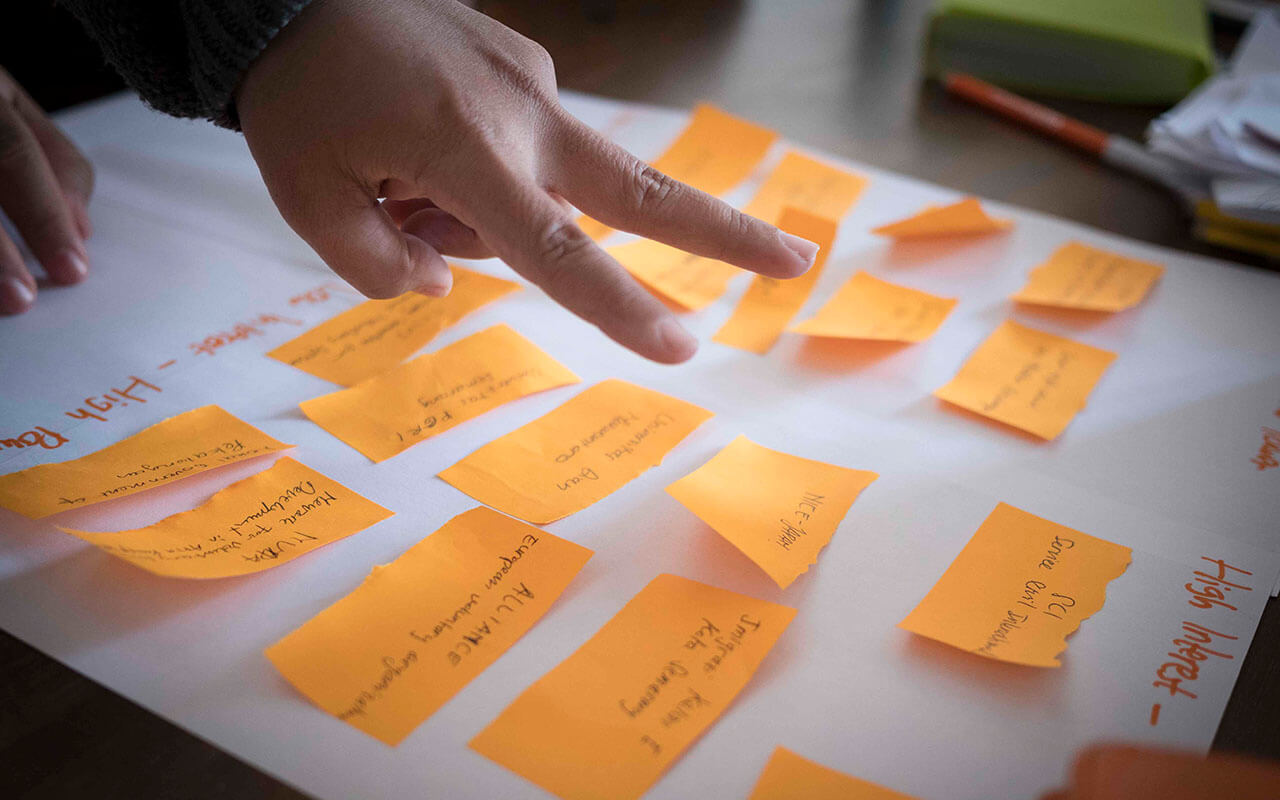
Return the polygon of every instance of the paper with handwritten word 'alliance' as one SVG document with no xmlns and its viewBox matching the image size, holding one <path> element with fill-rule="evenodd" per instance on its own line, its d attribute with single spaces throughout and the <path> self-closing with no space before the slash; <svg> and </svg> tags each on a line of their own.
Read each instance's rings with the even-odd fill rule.
<svg viewBox="0 0 1280 800">
<path fill-rule="evenodd" d="M 0 477 L 0 506 L 32 518 L 41 518 L 63 511 L 136 494 L 212 469 L 292 447 L 278 441 L 217 406 L 208 405 L 168 418 L 112 445 L 73 460 L 40 465 Z"/>
<path fill-rule="evenodd" d="M 1103 608 L 1108 584 L 1126 570 L 1131 560 L 1131 549 L 1076 531 L 1001 502 L 987 518 L 939 580 L 898 627 L 987 658 L 1037 667 L 1059 667 L 1059 656 L 1067 647 L 1066 639 L 1080 624 Z"/>
<path fill-rule="evenodd" d="M 431 353 L 425 354 L 351 387 L 302 402 L 299 407 L 308 418 L 374 461 L 381 462 L 421 442 L 506 403 L 537 392 L 579 382 L 576 375 L 509 326 L 501 323 Z"/>
<path fill-rule="evenodd" d="M 558 520 L 598 501 L 661 462 L 666 453 L 712 416 L 711 412 L 681 400 L 621 380 L 609 379 L 594 385 L 542 417 L 478 449 L 439 474 L 442 479 L 477 500 L 510 515 L 539 525 Z"/>
<path fill-rule="evenodd" d="M 482 506 L 458 515 L 389 564 L 378 567 L 351 593 L 266 650 L 266 655 L 286 679 L 323 710 L 387 744 L 394 746 L 505 652 L 544 615 L 592 555 L 592 551 Z"/>
<path fill-rule="evenodd" d="M 819 552 L 827 545 L 856 497 L 879 476 L 873 472 L 845 468 L 767 449 L 741 435 L 704 465 L 667 487 L 666 491 L 762 568 L 783 589 L 816 562 Z"/>
<path fill-rule="evenodd" d="M 251 574 L 281 565 L 392 516 L 392 512 L 292 458 L 282 457 L 270 468 L 222 489 L 199 507 L 170 516 L 145 528 L 115 532 L 90 532 L 64 528 L 60 529 L 98 547 L 102 551 L 160 576 L 201 579 L 222 578 Z"/>
<path fill-rule="evenodd" d="M 797 612 L 793 609 L 665 573 L 654 579 L 572 655 L 527 689 L 470 743 L 471 748 L 566 800 L 585 800 L 606 797 L 624 800 L 641 796 L 698 736 L 720 716 L 750 679 Z"/>
</svg>

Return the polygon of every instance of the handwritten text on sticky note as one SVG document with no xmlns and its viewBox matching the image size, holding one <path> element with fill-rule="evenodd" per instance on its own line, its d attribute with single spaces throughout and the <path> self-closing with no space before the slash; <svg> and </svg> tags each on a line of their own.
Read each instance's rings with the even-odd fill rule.
<svg viewBox="0 0 1280 800">
<path fill-rule="evenodd" d="M 779 745 L 775 750 L 747 800 L 793 800 L 800 798 L 807 800 L 913 800 L 910 796 L 893 791 L 885 787 L 844 774 L 805 758 Z"/>
<path fill-rule="evenodd" d="M 434 298 L 411 292 L 394 299 L 366 301 L 332 318 L 269 352 L 268 356 L 335 383 L 348 386 L 392 368 L 426 344 L 442 331 L 480 307 L 519 288 L 519 284 L 452 265 L 453 287 L 446 297 Z"/>
<path fill-rule="evenodd" d="M 1131 559 L 1131 549 L 1074 530 L 1002 503 L 990 514 L 930 592 L 898 627 L 989 658 L 1031 666 L 1058 667 L 1058 655 L 1067 648 L 1066 637 L 1103 607 L 1108 583 L 1123 574 Z"/>
<path fill-rule="evenodd" d="M 135 494 L 205 471 L 291 447 L 280 442 L 217 406 L 209 405 L 169 418 L 103 449 L 74 460 L 37 466 L 0 477 L 0 505 L 32 518 L 41 518 L 62 511 Z"/>
<path fill-rule="evenodd" d="M 365 581 L 354 591 L 269 648 L 265 654 L 287 679 L 322 709 L 391 746 L 399 742 L 507 650 L 543 616 L 593 554 L 590 550 L 482 507 L 458 515 L 389 564 L 375 567 Z"/>
<path fill-rule="evenodd" d="M 713 414 L 690 403 L 620 380 L 610 379 L 592 386 L 548 414 L 484 446 L 439 474 L 441 478 L 479 501 L 524 520 L 540 524 L 560 519 L 605 497 L 661 461 L 665 454 Z"/>
<path fill-rule="evenodd" d="M 578 377 L 523 336 L 506 325 L 497 325 L 363 381 L 354 387 L 304 401 L 299 407 L 310 419 L 373 460 L 382 461 L 418 443 L 512 400 L 540 391 L 577 382 Z"/>
<path fill-rule="evenodd" d="M 783 589 L 815 563 L 819 552 L 830 540 L 843 517 L 862 490 L 879 476 L 873 472 L 850 469 L 794 456 L 765 448 L 741 435 L 706 463 L 665 490 L 760 566 Z"/>
<path fill-rule="evenodd" d="M 911 217 L 873 229 L 872 233 L 896 239 L 908 239 L 944 236 L 975 235 L 1003 232 L 1012 227 L 1012 221 L 993 218 L 986 213 L 977 198 L 969 197 L 955 203 L 943 206 L 929 206 Z"/>
<path fill-rule="evenodd" d="M 714 341 L 763 355 L 774 345 L 790 321 L 808 299 L 822 272 L 833 245 L 837 227 L 834 221 L 797 209 L 789 207 L 783 210 L 778 226 L 785 231 L 817 243 L 820 247 L 814 263 L 804 275 L 787 280 L 780 280 L 761 275 L 756 275 L 732 315 L 714 336 Z"/>
<path fill-rule="evenodd" d="M 101 533 L 62 529 L 112 555 L 158 575 L 186 578 L 223 578 L 254 573 L 280 565 L 334 541 L 353 534 L 391 516 L 391 512 L 299 462 L 283 456 L 272 467 L 221 490 L 196 509 L 173 515 L 142 529 Z"/>
<path fill-rule="evenodd" d="M 933 393 L 942 400 L 1050 440 L 1059 435 L 1082 408 L 1095 385 L 1115 357 L 1114 353 L 1006 320 L 970 357 L 951 381 Z"/>
<path fill-rule="evenodd" d="M 525 691 L 469 744 L 473 749 L 567 800 L 609 797 L 621 800 L 639 797 L 692 742 L 719 717 L 746 684 L 794 616 L 796 610 L 671 575 L 660 575 L 641 591 L 576 652 Z"/>
<path fill-rule="evenodd" d="M 1025 286 L 1011 297 L 1015 300 L 1027 303 L 1097 311 L 1117 311 L 1132 307 L 1142 300 L 1165 271 L 1159 265 L 1126 257 L 1077 242 L 1071 242 L 1057 249 L 1047 261 L 1033 269 Z"/>
<path fill-rule="evenodd" d="M 790 329 L 795 332 L 813 336 L 887 341 L 918 342 L 931 337 L 957 304 L 957 300 L 935 295 L 882 280 L 860 270 L 810 319 L 800 322 Z"/>
</svg>

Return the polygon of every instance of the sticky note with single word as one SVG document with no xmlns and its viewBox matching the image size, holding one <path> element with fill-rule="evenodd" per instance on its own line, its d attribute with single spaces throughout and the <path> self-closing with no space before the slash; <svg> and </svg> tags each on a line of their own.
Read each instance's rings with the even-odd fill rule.
<svg viewBox="0 0 1280 800">
<path fill-rule="evenodd" d="M 666 491 L 761 567 L 783 589 L 816 562 L 819 552 L 826 546 L 857 496 L 879 476 L 873 472 L 842 467 L 770 450 L 740 435 L 706 464 L 666 487 Z"/>
</svg>

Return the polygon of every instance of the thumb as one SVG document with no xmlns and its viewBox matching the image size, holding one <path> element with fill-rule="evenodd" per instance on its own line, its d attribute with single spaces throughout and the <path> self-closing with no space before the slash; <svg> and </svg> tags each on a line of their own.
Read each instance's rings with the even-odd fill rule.
<svg viewBox="0 0 1280 800">
<path fill-rule="evenodd" d="M 306 194 L 314 199 L 297 201 L 297 194 L 276 201 L 287 222 L 316 252 L 332 270 L 365 296 L 376 299 L 389 299 L 413 290 L 434 296 L 447 295 L 452 285 L 452 273 L 440 253 L 423 239 L 402 232 L 377 200 L 360 188 L 350 184 Z"/>
</svg>

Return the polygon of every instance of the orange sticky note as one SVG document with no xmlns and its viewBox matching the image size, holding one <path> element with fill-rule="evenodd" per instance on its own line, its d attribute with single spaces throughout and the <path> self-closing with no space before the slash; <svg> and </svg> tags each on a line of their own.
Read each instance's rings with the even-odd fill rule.
<svg viewBox="0 0 1280 800">
<path fill-rule="evenodd" d="M 282 457 L 270 468 L 219 491 L 198 508 L 168 517 L 145 528 L 116 532 L 90 532 L 60 528 L 67 533 L 88 542 L 108 553 L 158 575 L 198 579 L 221 578 L 250 574 L 278 566 L 339 539 L 347 537 L 391 516 L 391 512 L 290 457 Z"/>
<path fill-rule="evenodd" d="M 1012 227 L 1012 221 L 993 218 L 987 215 L 976 197 L 968 197 L 956 203 L 943 206 L 930 206 L 909 218 L 873 229 L 872 233 L 899 239 L 962 235 L 978 235 L 1005 231 Z"/>
<path fill-rule="evenodd" d="M 783 589 L 813 565 L 860 492 L 879 476 L 873 472 L 850 469 L 771 450 L 740 436 L 704 465 L 667 487 L 666 491 L 761 567 Z"/>
<path fill-rule="evenodd" d="M 938 296 L 878 279 L 864 271 L 859 271 L 811 318 L 792 326 L 791 331 L 813 336 L 890 341 L 919 342 L 931 337 L 957 304 L 958 300 Z"/>
<path fill-rule="evenodd" d="M 793 279 L 782 280 L 756 275 L 732 315 L 714 336 L 713 341 L 763 355 L 774 345 L 790 321 L 808 299 L 822 272 L 834 241 L 837 228 L 836 222 L 795 208 L 785 208 L 777 225 L 783 230 L 819 244 L 819 251 L 814 263 L 806 273 Z"/>
<path fill-rule="evenodd" d="M 291 447 L 280 442 L 217 406 L 209 405 L 169 418 L 117 443 L 74 460 L 40 465 L 0 477 L 0 505 L 31 518 L 42 518 L 58 512 L 135 494 L 222 466 Z"/>
<path fill-rule="evenodd" d="M 518 518 L 538 524 L 553 522 L 602 499 L 662 460 L 665 454 L 713 414 L 689 403 L 615 378 L 596 384 L 544 416 L 484 446 L 439 474 L 442 479 L 479 501 Z"/>
<path fill-rule="evenodd" d="M 772 170 L 743 211 L 750 215 L 769 222 L 780 219 L 783 209 L 788 207 L 807 212 L 811 215 L 837 222 L 849 211 L 866 186 L 867 178 L 813 159 L 794 151 L 788 151 Z"/>
<path fill-rule="evenodd" d="M 646 238 L 613 247 L 608 251 L 634 277 L 653 293 L 672 302 L 686 310 L 700 310 L 724 294 L 730 280 L 745 271 L 724 262 L 691 254 L 673 247 Z"/>
<path fill-rule="evenodd" d="M 1006 320 L 970 357 L 951 381 L 934 392 L 938 398 L 1049 440 L 1059 435 L 1084 406 L 1095 385 L 1115 357 L 1114 353 Z"/>
<path fill-rule="evenodd" d="M 380 462 L 418 443 L 510 401 L 551 388 L 579 382 L 575 374 L 504 323 L 487 329 L 432 353 L 425 354 L 352 387 L 305 401 L 299 406 L 307 417 L 374 461 Z"/>
<path fill-rule="evenodd" d="M 1087 535 L 1001 502 L 989 516 L 923 600 L 898 626 L 903 629 L 985 657 L 1012 663 L 1044 667 L 1060 667 L 1058 656 L 1067 648 L 1066 637 L 1105 605 L 1107 585 L 1125 571 L 1131 559 L 1132 549 Z"/>
<path fill-rule="evenodd" d="M 1048 260 L 1032 270 L 1027 284 L 1011 298 L 1020 302 L 1097 311 L 1117 311 L 1129 308 L 1140 302 L 1163 274 L 1164 267 L 1075 242 L 1071 242 L 1057 249 Z"/>
<path fill-rule="evenodd" d="M 525 691 L 469 744 L 473 749 L 566 800 L 637 799 L 700 734 L 714 722 L 746 684 L 794 616 L 796 610 L 672 575 L 659 575 L 573 654 Z"/>
<path fill-rule="evenodd" d="M 690 123 L 662 155 L 651 163 L 654 168 L 670 177 L 713 195 L 722 194 L 747 178 L 766 154 L 778 135 L 774 132 L 705 104 L 695 107 Z M 579 219 L 579 225 L 592 238 L 598 241 L 612 232 L 611 228 L 585 216 Z"/>
<path fill-rule="evenodd" d="M 442 331 L 482 306 L 518 289 L 519 284 L 452 265 L 453 286 L 445 298 L 432 298 L 411 291 L 395 299 L 366 301 L 326 321 L 269 352 L 270 357 L 337 384 L 349 386 L 392 368 L 426 344 Z"/>
<path fill-rule="evenodd" d="M 826 767 L 779 746 L 775 750 L 747 800 L 793 800 L 800 798 L 807 800 L 913 800 L 911 796 L 896 792 L 880 785 L 859 779 Z"/>
<path fill-rule="evenodd" d="M 590 550 L 482 507 L 458 515 L 389 564 L 376 567 L 357 589 L 264 651 L 285 678 L 323 710 L 387 744 L 396 745 L 506 651 L 540 620 L 593 554 Z"/>
</svg>

